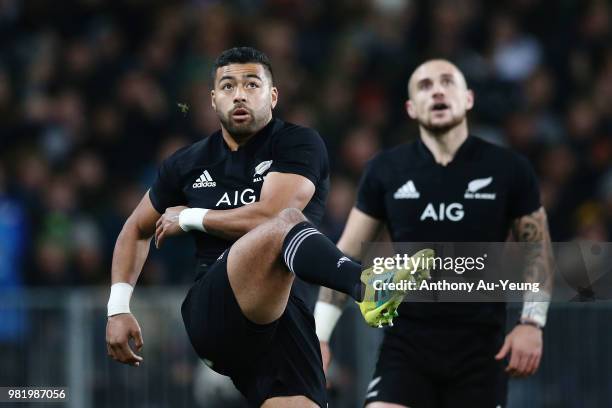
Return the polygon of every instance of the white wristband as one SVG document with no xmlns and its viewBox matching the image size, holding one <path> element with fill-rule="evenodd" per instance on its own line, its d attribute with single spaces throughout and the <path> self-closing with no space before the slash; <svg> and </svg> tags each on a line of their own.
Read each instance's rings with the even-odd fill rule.
<svg viewBox="0 0 612 408">
<path fill-rule="evenodd" d="M 529 296 L 525 296 L 525 298 L 521 315 L 521 320 L 529 320 L 533 321 L 542 327 L 544 327 L 546 323 L 547 317 L 547 313 L 550 303 L 550 295 L 543 293 L 537 296 L 538 300 L 535 300 L 536 296 L 535 295 Z"/>
<path fill-rule="evenodd" d="M 133 291 L 133 287 L 129 284 L 124 282 L 120 282 L 112 285 L 111 287 L 111 291 L 107 307 L 107 317 L 123 313 L 130 313 L 129 303 Z"/>
<path fill-rule="evenodd" d="M 314 314 L 316 326 L 316 333 L 320 341 L 328 342 L 335 326 L 342 313 L 342 309 L 336 306 L 326 302 L 318 301 L 315 308 Z"/>
<path fill-rule="evenodd" d="M 179 226 L 185 231 L 196 230 L 206 232 L 206 230 L 203 225 L 203 220 L 205 216 L 209 209 L 197 208 L 188 208 L 181 211 L 179 215 Z"/>
</svg>

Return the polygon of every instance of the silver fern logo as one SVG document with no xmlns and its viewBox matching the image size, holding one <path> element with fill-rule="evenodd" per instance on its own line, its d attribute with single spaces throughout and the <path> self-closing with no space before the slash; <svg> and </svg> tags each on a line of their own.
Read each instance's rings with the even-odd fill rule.
<svg viewBox="0 0 612 408">
<path fill-rule="evenodd" d="M 273 162 L 272 160 L 267 160 L 269 161 L 264 161 L 255 167 L 255 172 L 254 177 L 263 175 L 271 166 Z"/>
<path fill-rule="evenodd" d="M 479 191 L 488 186 L 492 184 L 493 180 L 492 175 L 491 177 L 475 179 L 469 182 L 464 197 L 466 199 L 476 199 L 491 200 L 495 200 L 496 196 L 496 193 L 480 193 Z"/>
<path fill-rule="evenodd" d="M 255 167 L 255 171 L 253 177 L 253 182 L 257 182 L 262 180 L 263 178 L 264 173 L 269 170 L 273 162 L 272 160 L 267 160 L 269 161 L 264 161 L 259 164 Z"/>
</svg>

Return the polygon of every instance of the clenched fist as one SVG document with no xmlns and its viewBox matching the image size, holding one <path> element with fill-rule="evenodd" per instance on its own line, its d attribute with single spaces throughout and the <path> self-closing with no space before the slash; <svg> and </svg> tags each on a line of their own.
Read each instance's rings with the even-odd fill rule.
<svg viewBox="0 0 612 408">
<path fill-rule="evenodd" d="M 138 367 L 143 360 L 141 356 L 135 354 L 129 343 L 130 339 L 133 340 L 136 352 L 140 352 L 143 346 L 143 340 L 139 324 L 131 313 L 122 313 L 108 318 L 106 332 L 107 351 L 109 356 L 114 360 L 125 364 L 129 364 Z"/>
<path fill-rule="evenodd" d="M 183 229 L 179 226 L 179 213 L 189 207 L 182 206 L 168 207 L 163 215 L 158 220 L 156 224 L 155 239 L 156 248 L 160 248 L 164 240 L 168 236 L 172 236 L 184 233 Z"/>
</svg>

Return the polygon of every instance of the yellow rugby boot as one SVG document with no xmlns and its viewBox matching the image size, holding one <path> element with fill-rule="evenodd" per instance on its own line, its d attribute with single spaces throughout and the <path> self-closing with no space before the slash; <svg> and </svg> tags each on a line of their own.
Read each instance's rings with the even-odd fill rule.
<svg viewBox="0 0 612 408">
<path fill-rule="evenodd" d="M 392 326 L 394 317 L 398 315 L 397 309 L 403 300 L 409 289 L 401 290 L 376 290 L 373 284 L 377 281 L 381 281 L 385 283 L 415 282 L 417 288 L 423 280 L 431 278 L 429 268 L 433 263 L 433 259 L 435 252 L 431 249 L 422 249 L 410 257 L 414 260 L 408 263 L 409 268 L 403 269 L 390 269 L 378 274 L 374 273 L 372 268 L 367 269 L 362 272 L 361 279 L 365 286 L 365 294 L 362 302 L 357 302 L 364 318 L 367 324 L 373 327 L 382 327 L 386 325 Z"/>
</svg>

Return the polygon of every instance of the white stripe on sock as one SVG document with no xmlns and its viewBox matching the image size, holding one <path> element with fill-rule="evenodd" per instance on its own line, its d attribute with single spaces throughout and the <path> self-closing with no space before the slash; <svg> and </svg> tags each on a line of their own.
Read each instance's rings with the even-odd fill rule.
<svg viewBox="0 0 612 408">
<path fill-rule="evenodd" d="M 378 395 L 379 391 L 377 390 L 375 391 L 373 391 L 367 394 L 365 398 L 366 400 L 370 398 L 375 397 Z"/>
<path fill-rule="evenodd" d="M 303 230 L 298 232 L 291 240 L 288 245 L 285 252 L 285 256 L 287 263 L 289 260 L 289 256 L 293 249 L 298 239 L 304 234 L 314 230 L 314 228 L 307 228 Z"/>
<path fill-rule="evenodd" d="M 287 247 L 284 256 L 286 265 L 289 267 L 290 263 L 289 265 L 290 256 L 294 248 L 300 237 L 315 229 L 311 228 L 308 228 L 299 232 L 292 238 Z"/>
<path fill-rule="evenodd" d="M 380 381 L 381 380 L 381 376 L 379 376 L 375 378 L 369 383 L 367 390 L 368 392 L 372 390 Z"/>
<path fill-rule="evenodd" d="M 298 232 L 291 240 L 287 246 L 284 255 L 285 264 L 289 267 L 289 268 L 293 273 L 293 270 L 290 266 L 289 259 L 290 261 L 290 255 L 299 239 L 299 238 L 308 233 L 313 231 L 317 231 L 313 228 L 307 228 L 303 230 Z"/>
<path fill-rule="evenodd" d="M 296 239 L 304 233 L 305 233 L 305 230 L 301 230 L 303 231 L 299 231 L 293 238 L 292 237 L 284 252 L 283 256 L 284 256 L 285 263 L 288 267 L 289 254 L 293 246 L 296 241 Z"/>
<path fill-rule="evenodd" d="M 290 270 L 292 271 L 294 270 L 293 265 L 294 259 L 299 247 L 305 239 L 313 235 L 320 234 L 320 232 L 316 230 L 312 231 L 310 231 L 310 232 L 301 237 L 301 239 L 297 242 L 293 251 L 290 255 L 289 264 L 290 262 Z"/>
<path fill-rule="evenodd" d="M 293 273 L 292 260 L 292 256 L 299 242 L 301 242 L 300 239 L 308 234 L 312 233 L 317 230 L 313 228 L 306 228 L 298 233 L 292 240 L 289 245 L 286 254 L 286 263 L 289 268 Z"/>
</svg>

